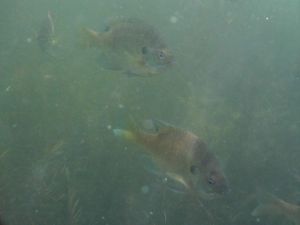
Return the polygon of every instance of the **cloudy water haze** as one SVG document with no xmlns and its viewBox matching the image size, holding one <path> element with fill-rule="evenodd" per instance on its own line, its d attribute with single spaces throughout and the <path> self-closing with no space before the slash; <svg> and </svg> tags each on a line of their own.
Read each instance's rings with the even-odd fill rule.
<svg viewBox="0 0 300 225">
<path fill-rule="evenodd" d="M 1 223 L 8 225 L 178 225 L 287 225 L 300 224 L 300 0 L 86 0 L 1 0 L 0 5 L 0 213 Z M 173 126 L 191 132 L 201 139 L 216 159 L 229 187 L 225 194 L 213 193 L 206 184 L 200 185 L 201 192 L 213 197 L 198 196 L 185 189 L 178 175 L 159 165 L 160 158 L 152 157 L 144 146 L 116 137 L 113 132 L 117 129 L 142 130 L 155 134 L 158 128 L 149 123 L 151 119 L 161 121 L 161 126 Z M 198 172 L 211 186 L 216 182 L 202 174 L 203 170 L 191 165 L 188 176 Z M 104 41 L 93 34 L 109 37 Z M 85 30 L 91 31 L 92 37 L 83 34 Z M 98 46 L 92 46 L 95 41 Z"/>
</svg>

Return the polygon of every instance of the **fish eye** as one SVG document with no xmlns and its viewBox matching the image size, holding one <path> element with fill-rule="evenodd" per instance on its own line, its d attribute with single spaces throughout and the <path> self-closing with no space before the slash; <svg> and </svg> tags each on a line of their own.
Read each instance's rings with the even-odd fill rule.
<svg viewBox="0 0 300 225">
<path fill-rule="evenodd" d="M 190 167 L 190 172 L 195 175 L 196 174 L 198 169 L 197 166 L 193 165 Z"/>
<path fill-rule="evenodd" d="M 207 184 L 213 185 L 217 182 L 211 177 L 209 177 L 207 181 L 209 183 Z"/>
<path fill-rule="evenodd" d="M 163 51 L 159 51 L 159 55 L 158 53 L 159 59 L 163 60 L 164 58 L 165 60 L 165 55 Z"/>
</svg>

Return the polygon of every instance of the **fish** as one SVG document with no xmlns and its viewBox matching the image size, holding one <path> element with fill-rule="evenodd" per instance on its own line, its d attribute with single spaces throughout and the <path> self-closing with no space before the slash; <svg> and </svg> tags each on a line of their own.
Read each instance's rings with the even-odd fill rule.
<svg viewBox="0 0 300 225">
<path fill-rule="evenodd" d="M 157 165 L 164 171 L 167 176 L 182 184 L 189 193 L 198 194 L 200 196 L 208 191 L 211 193 L 221 195 L 225 193 L 229 190 L 228 186 L 228 182 L 217 158 L 208 148 L 205 142 L 193 133 L 189 131 L 172 126 L 168 124 L 155 121 L 155 128 L 152 132 L 139 129 L 126 130 L 117 128 L 112 130 L 115 136 L 134 142 L 145 147 L 146 151 Z"/>
<path fill-rule="evenodd" d="M 296 225 L 300 225 L 300 205 L 291 203 L 284 200 L 278 197 L 268 193 L 264 193 L 264 195 L 261 200 L 264 200 L 252 211 L 251 215 L 255 217 L 268 216 L 274 217 L 278 216 L 282 216 Z"/>
<path fill-rule="evenodd" d="M 88 48 L 93 47 L 98 48 L 105 52 L 110 57 L 114 55 L 113 60 L 115 60 L 115 64 L 120 68 L 119 70 L 126 74 L 143 75 L 151 75 L 160 74 L 164 69 L 168 68 L 173 64 L 174 60 L 173 54 L 159 34 L 159 32 L 152 26 L 139 19 L 133 18 L 117 18 L 111 20 L 103 32 L 98 32 L 89 28 L 82 28 L 82 45 Z"/>
<path fill-rule="evenodd" d="M 43 22 L 41 24 L 36 36 L 37 43 L 42 52 L 46 52 L 50 46 L 55 44 L 56 41 L 55 41 L 54 37 L 55 33 L 55 29 L 52 14 L 50 11 L 48 11 L 47 16 Z"/>
</svg>

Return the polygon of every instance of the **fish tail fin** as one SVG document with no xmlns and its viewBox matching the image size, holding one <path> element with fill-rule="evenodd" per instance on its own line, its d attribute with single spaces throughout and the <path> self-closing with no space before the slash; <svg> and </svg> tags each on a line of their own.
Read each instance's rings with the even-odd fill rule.
<svg viewBox="0 0 300 225">
<path fill-rule="evenodd" d="M 81 46 L 85 48 L 87 48 L 101 46 L 103 41 L 102 35 L 99 33 L 91 29 L 87 28 L 82 28 L 81 31 Z"/>
<path fill-rule="evenodd" d="M 113 129 L 113 132 L 115 136 L 128 140 L 133 141 L 137 140 L 136 139 L 136 137 L 135 133 L 127 130 L 119 129 Z"/>
</svg>

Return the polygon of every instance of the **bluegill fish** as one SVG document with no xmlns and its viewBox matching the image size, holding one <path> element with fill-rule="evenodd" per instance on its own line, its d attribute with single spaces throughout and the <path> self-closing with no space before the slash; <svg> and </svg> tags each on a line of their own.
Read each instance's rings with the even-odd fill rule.
<svg viewBox="0 0 300 225">
<path fill-rule="evenodd" d="M 292 222 L 297 225 L 300 225 L 300 205 L 294 204 L 284 201 L 284 200 L 277 197 L 268 193 L 264 193 L 263 200 L 263 202 L 258 205 L 252 212 L 252 216 L 258 217 L 265 216 L 282 216 L 286 218 Z"/>
<path fill-rule="evenodd" d="M 138 75 L 152 75 L 160 73 L 165 68 L 169 67 L 173 61 L 173 55 L 154 27 L 138 19 L 126 18 L 119 18 L 111 21 L 104 32 L 98 32 L 87 28 L 83 29 L 83 45 L 87 47 L 97 47 L 108 54 L 117 55 L 116 60 L 119 67 L 126 73 L 130 73 Z"/>
<path fill-rule="evenodd" d="M 54 37 L 55 29 L 52 15 L 50 11 L 48 11 L 47 16 L 44 21 L 43 21 L 37 34 L 36 40 L 37 40 L 38 45 L 42 51 L 47 51 L 47 50 L 55 41 L 54 42 Z"/>
<path fill-rule="evenodd" d="M 217 159 L 213 153 L 209 151 L 205 143 L 201 139 L 191 132 L 187 131 L 171 126 L 165 126 L 160 128 L 155 132 L 147 132 L 139 130 L 132 131 L 119 129 L 114 129 L 113 131 L 115 135 L 142 145 L 146 147 L 147 151 L 152 157 L 155 162 L 171 177 L 184 185 L 186 189 L 194 193 L 200 193 L 202 188 L 208 188 L 211 192 L 220 194 L 225 193 L 228 189 L 227 181 Z"/>
</svg>

